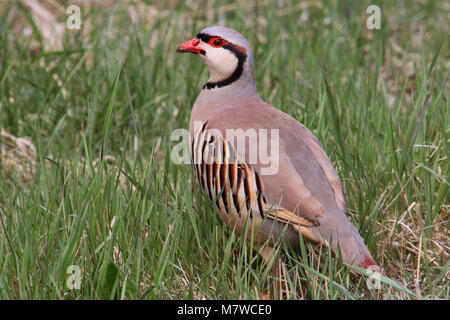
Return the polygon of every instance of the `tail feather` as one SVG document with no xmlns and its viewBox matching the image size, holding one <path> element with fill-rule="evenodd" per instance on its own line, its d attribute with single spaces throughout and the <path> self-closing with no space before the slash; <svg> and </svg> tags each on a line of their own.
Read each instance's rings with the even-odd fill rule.
<svg viewBox="0 0 450 320">
<path fill-rule="evenodd" d="M 364 268 L 368 268 L 373 265 L 377 265 L 367 248 L 357 230 L 344 214 L 338 214 L 334 215 L 330 215 L 334 219 L 328 219 L 324 221 L 320 221 L 320 227 L 309 229 L 316 229 L 311 233 L 314 233 L 316 238 L 322 242 L 331 245 L 332 250 L 336 253 L 340 250 L 344 263 L 358 266 Z"/>
<path fill-rule="evenodd" d="M 366 269 L 372 266 L 377 266 L 376 262 L 375 261 L 370 254 L 366 256 L 365 256 L 364 260 L 362 264 L 362 267 L 366 268 Z"/>
<path fill-rule="evenodd" d="M 344 263 L 348 264 L 352 264 L 360 267 L 367 268 L 372 265 L 376 265 L 374 260 L 363 241 L 361 237 L 353 225 L 348 221 L 348 225 L 342 228 L 335 233 L 337 238 L 336 243 L 332 250 L 337 250 L 336 246 L 339 241 L 339 247 L 341 251 Z"/>
</svg>

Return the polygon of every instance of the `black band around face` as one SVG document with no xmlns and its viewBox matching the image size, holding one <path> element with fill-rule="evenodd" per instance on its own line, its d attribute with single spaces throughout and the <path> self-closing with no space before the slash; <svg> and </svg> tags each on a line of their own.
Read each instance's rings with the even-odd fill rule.
<svg viewBox="0 0 450 320">
<path fill-rule="evenodd" d="M 209 82 L 204 85 L 202 89 L 211 89 L 223 87 L 229 85 L 234 82 L 238 80 L 241 76 L 243 72 L 243 68 L 247 57 L 247 54 L 238 48 L 235 44 L 229 42 L 222 46 L 222 48 L 226 49 L 233 53 L 238 59 L 238 63 L 236 68 L 232 74 L 227 78 L 223 80 L 215 82 Z M 218 36 L 211 35 L 200 33 L 195 37 L 206 43 L 208 43 L 210 39 L 216 37 L 220 37 Z"/>
</svg>

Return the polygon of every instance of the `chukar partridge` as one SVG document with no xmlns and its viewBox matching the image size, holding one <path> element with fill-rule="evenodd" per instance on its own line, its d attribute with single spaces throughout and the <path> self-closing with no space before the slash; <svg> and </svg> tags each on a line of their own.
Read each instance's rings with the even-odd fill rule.
<svg viewBox="0 0 450 320">
<path fill-rule="evenodd" d="M 346 215 L 346 202 L 340 180 L 321 144 L 312 132 L 295 119 L 263 101 L 256 88 L 254 72 L 254 60 L 250 43 L 239 33 L 223 26 L 212 26 L 204 29 L 193 38 L 177 48 L 177 53 L 190 52 L 199 56 L 208 67 L 210 75 L 208 82 L 204 85 L 194 104 L 190 121 L 191 153 L 194 164 L 194 170 L 200 186 L 217 207 L 218 215 L 239 235 L 248 227 L 257 232 L 252 238 L 259 243 L 270 243 L 268 248 L 282 236 L 295 247 L 300 244 L 299 233 L 311 242 L 329 244 L 335 253 L 340 248 L 344 263 L 366 267 L 376 264 L 359 234 Z M 257 156 L 271 154 L 275 163 L 270 167 L 266 158 Z M 267 261 L 271 259 L 270 249 L 259 252 Z M 279 139 L 269 139 L 271 134 Z M 253 233 L 248 229 L 248 239 Z"/>
</svg>

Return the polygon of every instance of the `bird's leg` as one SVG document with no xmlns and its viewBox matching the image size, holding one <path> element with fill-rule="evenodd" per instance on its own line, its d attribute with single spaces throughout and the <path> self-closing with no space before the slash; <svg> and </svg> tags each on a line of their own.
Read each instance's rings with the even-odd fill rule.
<svg viewBox="0 0 450 320">
<path fill-rule="evenodd" d="M 277 252 L 275 248 L 268 246 L 264 246 L 266 247 L 261 248 L 259 252 L 266 264 L 266 266 L 271 266 L 274 258 L 276 259 L 276 263 L 272 266 L 268 276 L 268 287 L 270 282 L 269 279 L 271 278 L 275 279 L 275 281 L 272 288 L 274 292 L 279 290 L 279 295 L 281 299 L 281 271 L 280 273 L 281 265 L 281 258 L 275 257 L 276 251 Z M 269 291 L 269 286 L 266 293 L 263 293 L 263 299 L 271 299 Z"/>
<path fill-rule="evenodd" d="M 276 252 L 276 251 L 273 247 L 269 246 L 263 246 L 259 251 L 259 253 L 267 265 L 271 265 L 272 261 L 273 258 Z"/>
</svg>

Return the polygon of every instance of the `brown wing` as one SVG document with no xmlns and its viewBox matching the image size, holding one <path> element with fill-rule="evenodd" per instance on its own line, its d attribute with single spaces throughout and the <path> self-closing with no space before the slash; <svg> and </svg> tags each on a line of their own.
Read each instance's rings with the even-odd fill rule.
<svg viewBox="0 0 450 320">
<path fill-rule="evenodd" d="M 279 170 L 275 175 L 260 175 L 265 185 L 265 194 L 269 204 L 276 203 L 286 209 L 312 221 L 319 219 L 327 212 L 345 211 L 345 200 L 337 174 L 318 141 L 310 131 L 293 118 L 270 106 L 258 102 L 254 104 L 231 107 L 226 106 L 205 108 L 200 112 L 196 111 L 191 115 L 191 130 L 193 134 L 195 121 L 209 122 L 209 128 L 219 129 L 225 137 L 227 129 L 259 130 L 264 129 L 270 131 L 274 129 L 279 130 Z M 248 150 L 235 149 L 239 159 L 244 159 L 248 162 Z M 263 166 L 260 162 L 256 164 L 250 161 L 253 169 L 260 174 Z M 239 148 L 232 140 L 233 148 Z"/>
<path fill-rule="evenodd" d="M 317 222 L 301 216 L 278 206 L 268 204 L 264 191 L 264 184 L 259 174 L 249 165 L 239 162 L 230 143 L 221 137 L 209 133 L 206 121 L 195 134 L 192 145 L 192 155 L 196 177 L 205 193 L 211 201 L 215 201 L 219 215 L 225 222 L 240 231 L 245 223 L 248 216 L 258 225 L 266 218 L 290 225 L 297 230 L 301 227 L 309 227 L 318 226 Z"/>
<path fill-rule="evenodd" d="M 331 162 L 326 154 L 322 145 L 319 141 L 307 128 L 300 124 L 303 130 L 303 137 L 308 146 L 311 151 L 313 156 L 316 160 L 320 166 L 328 181 L 333 191 L 335 199 L 337 205 L 340 210 L 345 211 L 346 209 L 346 201 L 344 192 L 341 184 L 340 179 L 335 170 Z"/>
</svg>

